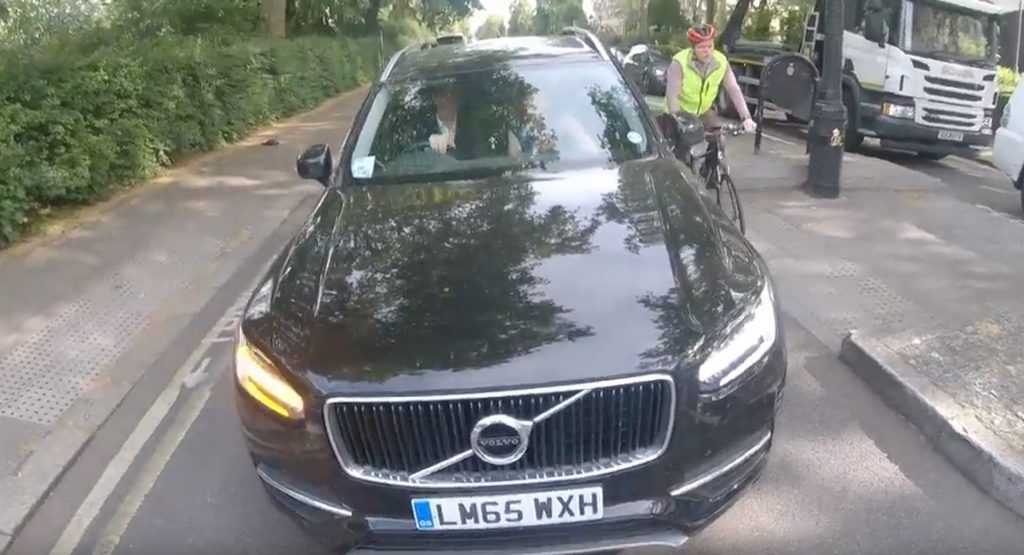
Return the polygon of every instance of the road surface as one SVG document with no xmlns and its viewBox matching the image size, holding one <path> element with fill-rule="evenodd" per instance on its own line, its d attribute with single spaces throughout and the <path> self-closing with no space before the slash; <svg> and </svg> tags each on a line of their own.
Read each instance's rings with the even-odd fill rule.
<svg viewBox="0 0 1024 555">
<path fill-rule="evenodd" d="M 792 365 L 776 441 L 765 475 L 725 516 L 690 542 L 683 552 L 697 554 L 795 553 L 808 555 L 870 553 L 926 554 L 1019 552 L 1024 542 L 1024 523 L 973 486 L 931 449 L 912 427 L 887 408 L 821 344 L 791 318 L 786 322 Z M 11 545 L 11 554 L 111 554 L 178 552 L 258 555 L 323 552 L 269 505 L 248 460 L 235 417 L 228 366 L 231 313 L 216 322 L 204 341 L 165 355 L 183 383 L 147 376 L 98 435 Z"/>
<path fill-rule="evenodd" d="M 883 159 L 940 180 L 947 185 L 959 200 L 995 211 L 1020 220 L 1024 220 L 1024 211 L 1021 204 L 1021 194 L 1006 175 L 982 161 L 952 156 L 936 161 L 926 159 L 911 153 L 883 151 L 869 139 L 858 153 Z M 804 141 L 806 136 L 803 126 L 771 121 L 765 127 L 766 133 L 790 140 Z"/>
</svg>

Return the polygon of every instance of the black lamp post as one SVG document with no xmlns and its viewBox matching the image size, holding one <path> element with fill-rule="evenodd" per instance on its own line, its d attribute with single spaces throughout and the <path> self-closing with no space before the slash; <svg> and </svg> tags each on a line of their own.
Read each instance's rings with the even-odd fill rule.
<svg viewBox="0 0 1024 555">
<path fill-rule="evenodd" d="M 822 31 L 824 35 L 822 62 L 822 76 L 812 114 L 812 122 L 808 134 L 809 148 L 808 190 L 812 195 L 827 198 L 835 198 L 839 196 L 844 134 L 847 114 L 841 98 L 841 80 L 844 0 L 824 0 Z"/>
</svg>

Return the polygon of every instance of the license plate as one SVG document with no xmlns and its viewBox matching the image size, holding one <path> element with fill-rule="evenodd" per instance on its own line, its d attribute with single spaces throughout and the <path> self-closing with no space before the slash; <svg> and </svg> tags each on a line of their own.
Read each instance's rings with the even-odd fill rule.
<svg viewBox="0 0 1024 555">
<path fill-rule="evenodd" d="M 942 130 L 938 132 L 938 139 L 942 140 L 953 141 L 963 141 L 964 137 L 963 132 L 946 130 Z"/>
<path fill-rule="evenodd" d="M 603 518 L 603 491 L 601 486 L 575 489 L 519 494 L 417 499 L 412 499 L 412 509 L 417 529 L 422 530 L 483 529 L 517 527 L 527 527 L 597 520 Z"/>
</svg>

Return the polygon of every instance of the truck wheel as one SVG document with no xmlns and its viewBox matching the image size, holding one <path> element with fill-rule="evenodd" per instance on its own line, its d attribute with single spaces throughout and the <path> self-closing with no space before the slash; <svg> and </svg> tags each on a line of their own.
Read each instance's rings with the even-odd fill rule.
<svg viewBox="0 0 1024 555">
<path fill-rule="evenodd" d="M 853 104 L 852 95 L 848 93 L 848 89 L 844 89 L 843 99 L 843 103 L 846 108 L 847 118 L 844 142 L 844 151 L 851 152 L 859 149 L 863 142 L 864 136 L 858 132 L 858 122 L 857 113 Z"/>
</svg>

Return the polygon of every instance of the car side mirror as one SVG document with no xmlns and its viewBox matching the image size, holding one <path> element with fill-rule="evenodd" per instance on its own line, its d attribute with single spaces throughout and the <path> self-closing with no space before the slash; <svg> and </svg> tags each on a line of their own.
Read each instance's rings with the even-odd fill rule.
<svg viewBox="0 0 1024 555">
<path fill-rule="evenodd" d="M 309 147 L 300 155 L 296 162 L 296 166 L 297 172 L 301 178 L 315 180 L 327 187 L 329 179 L 333 167 L 330 147 L 324 144 L 317 144 Z"/>
</svg>

